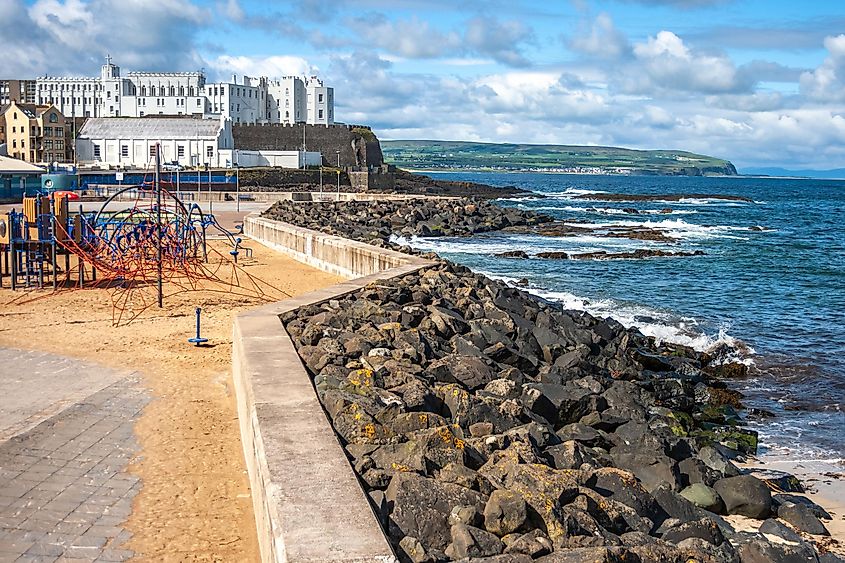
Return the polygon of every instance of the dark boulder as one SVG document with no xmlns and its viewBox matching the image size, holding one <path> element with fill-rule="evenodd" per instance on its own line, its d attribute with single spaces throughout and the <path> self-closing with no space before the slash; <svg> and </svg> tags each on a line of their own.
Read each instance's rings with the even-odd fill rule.
<svg viewBox="0 0 845 563">
<path fill-rule="evenodd" d="M 385 493 L 386 498 L 392 507 L 390 518 L 389 534 L 397 541 L 407 535 L 415 537 L 420 541 L 426 551 L 432 549 L 445 550 L 451 540 L 450 527 L 447 520 L 452 508 L 456 506 L 475 506 L 478 512 L 483 511 L 483 497 L 477 492 L 454 484 L 441 482 L 411 473 L 398 473 L 393 476 Z"/>
<path fill-rule="evenodd" d="M 717 546 L 723 543 L 725 539 L 718 525 L 711 518 L 702 518 L 689 522 L 682 523 L 665 531 L 662 535 L 663 540 L 676 544 L 689 538 L 697 538 L 702 539 L 711 544 Z"/>
<path fill-rule="evenodd" d="M 814 510 L 805 504 L 801 503 L 786 502 L 779 506 L 777 512 L 777 516 L 790 524 L 800 531 L 815 535 L 821 535 L 828 536 L 830 533 L 814 512 Z"/>
<path fill-rule="evenodd" d="M 714 484 L 714 489 L 718 492 L 724 503 L 727 514 L 738 514 L 752 518 L 761 519 L 765 518 L 770 514 L 772 505 L 772 498 L 770 489 L 762 481 L 750 475 L 740 475 L 740 476 L 725 478 L 718 481 Z"/>
</svg>

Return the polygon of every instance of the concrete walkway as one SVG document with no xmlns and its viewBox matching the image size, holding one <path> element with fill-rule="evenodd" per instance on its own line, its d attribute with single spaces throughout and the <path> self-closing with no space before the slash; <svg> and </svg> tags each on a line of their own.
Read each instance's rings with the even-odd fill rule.
<svg viewBox="0 0 845 563">
<path fill-rule="evenodd" d="M 149 399 L 137 373 L 119 372 L 93 364 L 42 353 L 0 349 L 0 465 L 0 561 L 124 561 L 134 554 L 122 547 L 131 535 L 121 526 L 131 513 L 132 500 L 142 486 L 139 480 L 125 471 L 130 461 L 139 449 L 133 433 L 134 424 Z"/>
</svg>

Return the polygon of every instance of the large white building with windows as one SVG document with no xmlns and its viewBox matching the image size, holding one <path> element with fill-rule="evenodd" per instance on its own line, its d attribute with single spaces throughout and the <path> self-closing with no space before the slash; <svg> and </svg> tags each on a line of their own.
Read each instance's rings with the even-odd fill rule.
<svg viewBox="0 0 845 563">
<path fill-rule="evenodd" d="M 127 169 L 149 169 L 155 164 L 156 144 L 161 145 L 161 163 L 177 163 L 185 167 L 205 166 L 214 167 L 231 167 L 234 144 L 230 119 L 225 118 L 217 119 L 190 119 L 167 117 L 133 118 L 121 118 L 105 117 L 88 119 L 76 140 L 77 160 L 81 166 Z"/>
<path fill-rule="evenodd" d="M 121 77 L 121 69 L 108 58 L 99 77 L 40 77 L 35 80 L 34 104 L 54 104 L 66 117 L 142 117 L 158 115 L 171 116 L 183 115 L 210 118 L 226 118 L 235 123 L 301 123 L 330 125 L 334 123 L 334 105 L 333 88 L 327 87 L 315 76 L 308 78 L 291 76 L 272 81 L 265 77 L 256 78 L 245 76 L 239 81 L 235 75 L 230 82 L 208 83 L 203 72 L 130 72 Z"/>
</svg>

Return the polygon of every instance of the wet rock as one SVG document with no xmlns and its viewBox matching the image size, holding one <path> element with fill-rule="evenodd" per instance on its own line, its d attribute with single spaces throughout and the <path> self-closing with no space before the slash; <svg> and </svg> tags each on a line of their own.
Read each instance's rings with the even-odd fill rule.
<svg viewBox="0 0 845 563">
<path fill-rule="evenodd" d="M 714 484 L 714 488 L 722 499 L 728 514 L 738 514 L 752 518 L 761 519 L 766 517 L 770 514 L 772 505 L 771 491 L 764 483 L 755 477 L 748 475 L 740 475 L 719 480 Z"/>
<path fill-rule="evenodd" d="M 514 250 L 495 254 L 496 257 L 528 259 L 529 255 L 525 252 L 520 250 Z"/>
</svg>

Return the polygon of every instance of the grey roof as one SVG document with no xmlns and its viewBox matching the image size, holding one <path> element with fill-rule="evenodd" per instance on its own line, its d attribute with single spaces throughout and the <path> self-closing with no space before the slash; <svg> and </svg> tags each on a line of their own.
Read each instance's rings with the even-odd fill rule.
<svg viewBox="0 0 845 563">
<path fill-rule="evenodd" d="M 205 119 L 154 117 L 133 118 L 128 117 L 89 118 L 79 133 L 79 138 L 100 139 L 181 139 L 196 137 L 216 137 L 221 127 L 220 121 L 213 119 Z"/>
<path fill-rule="evenodd" d="M 43 168 L 34 165 L 24 161 L 0 155 L 0 174 L 32 174 L 46 172 Z"/>
</svg>

